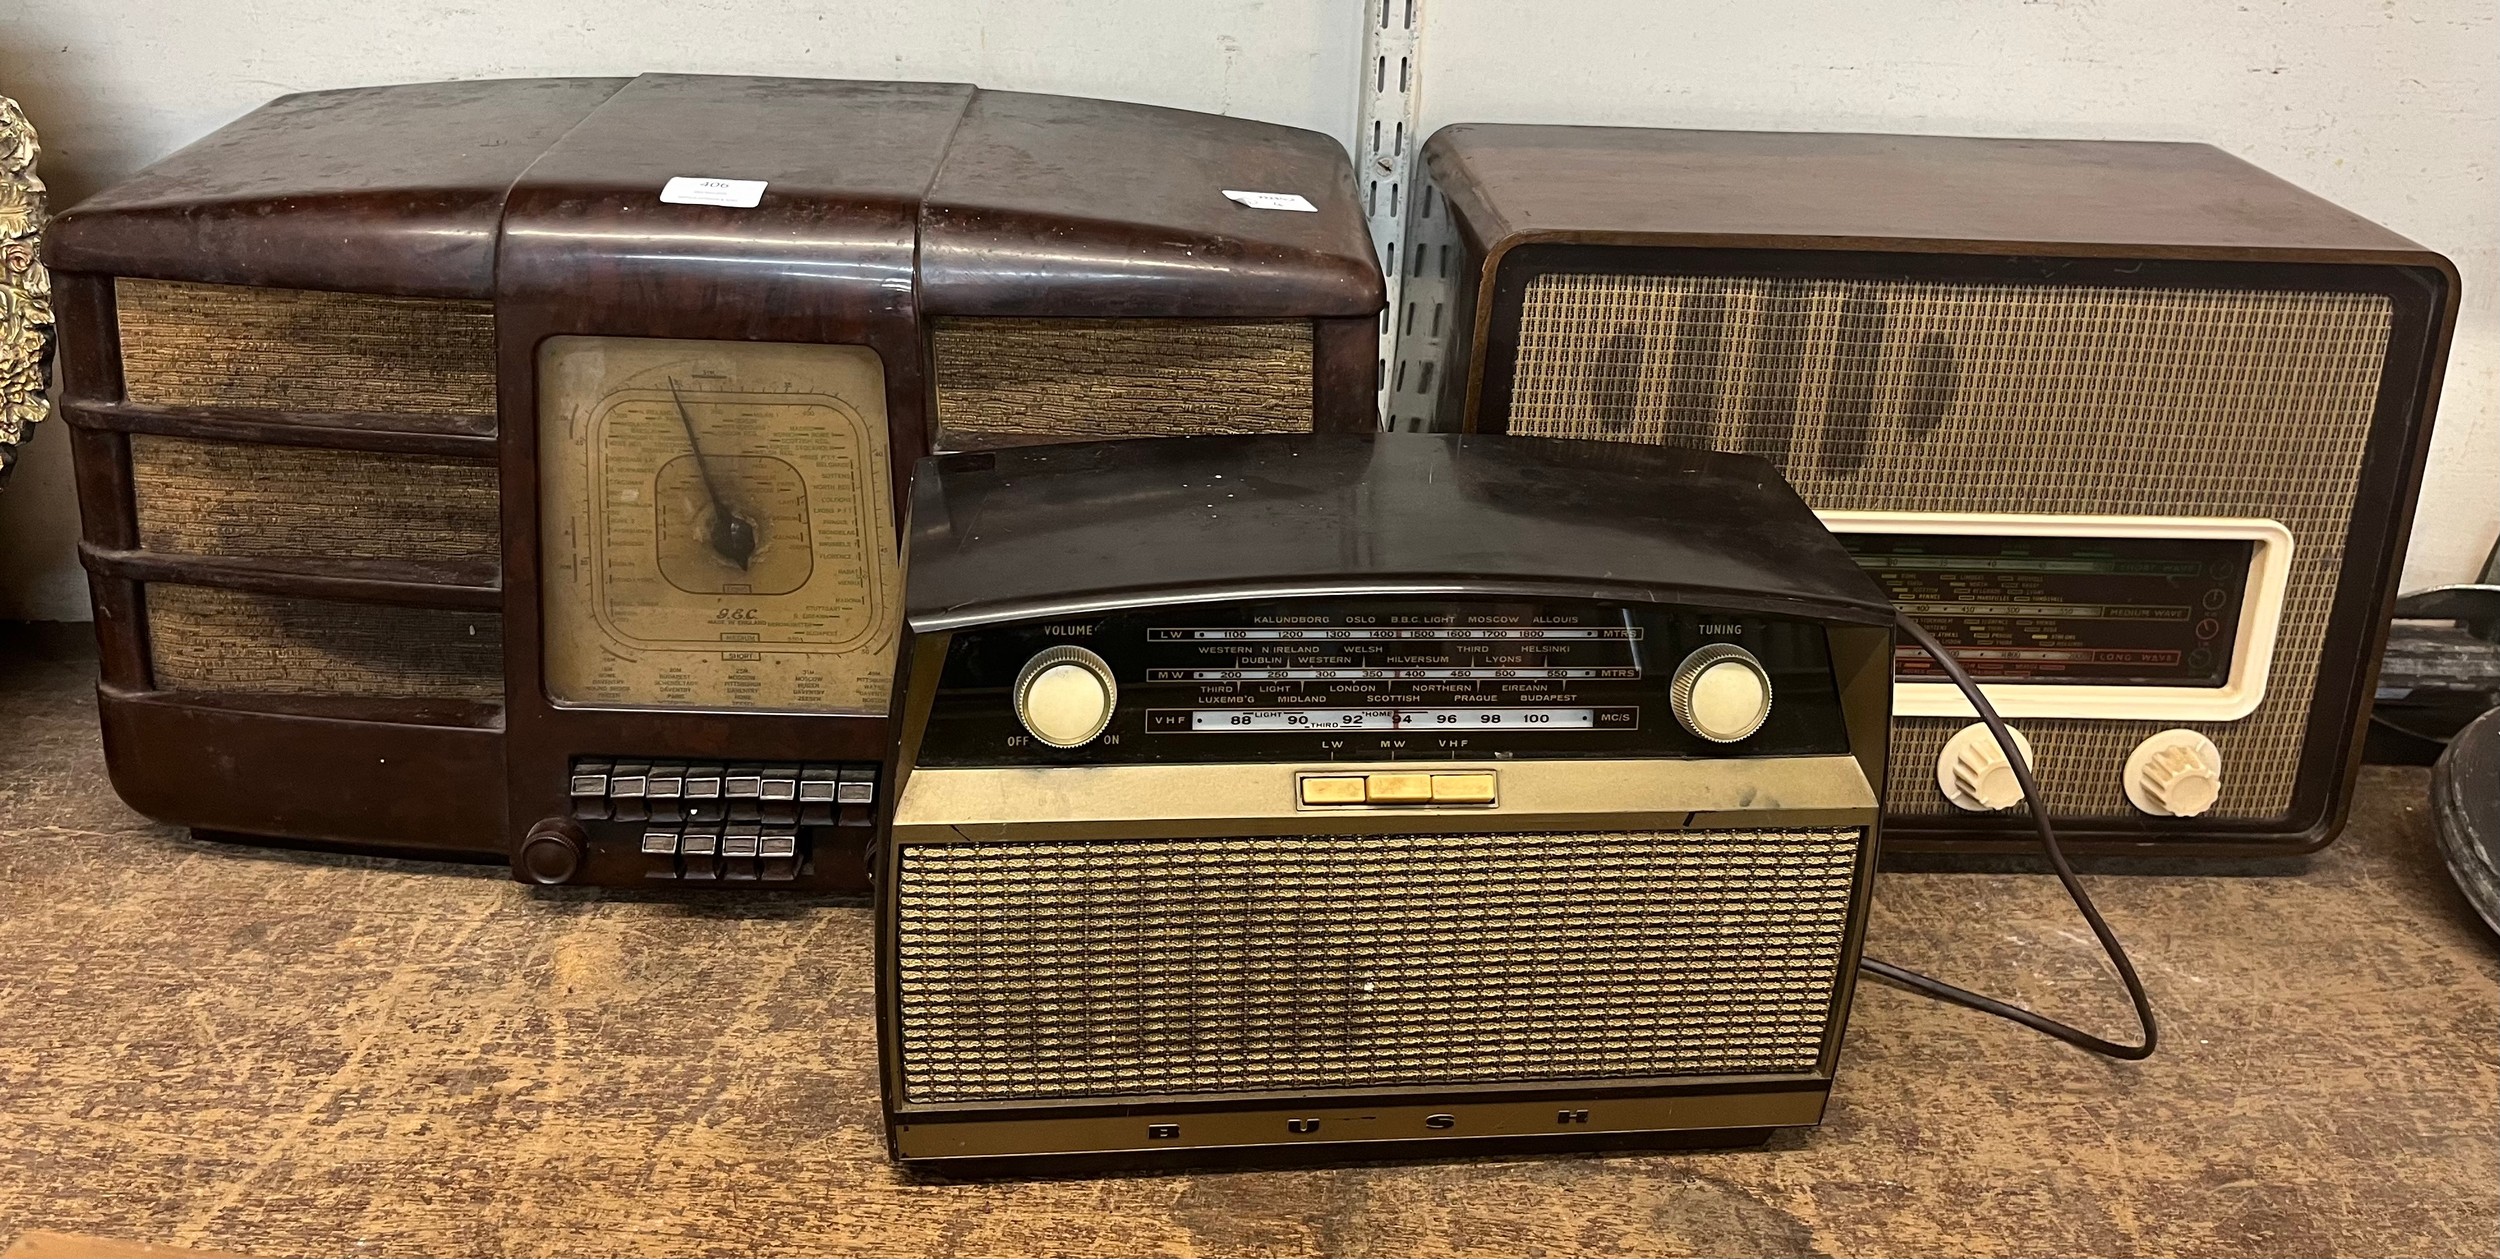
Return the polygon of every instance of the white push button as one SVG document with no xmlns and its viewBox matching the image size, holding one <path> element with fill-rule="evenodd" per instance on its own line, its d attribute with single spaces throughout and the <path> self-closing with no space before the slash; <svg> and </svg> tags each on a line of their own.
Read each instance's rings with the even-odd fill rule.
<svg viewBox="0 0 2500 1259">
<path fill-rule="evenodd" d="M 1688 655 L 1675 672 L 1670 692 L 1671 708 L 1679 723 L 1694 735 L 1718 743 L 1734 743 L 1751 736 L 1766 722 L 1773 698 L 1767 673 L 1753 655 L 1735 644 L 1718 643 L 1705 646 Z"/>
<path fill-rule="evenodd" d="M 1091 741 L 1106 729 L 1116 702 L 1116 684 L 1109 666 L 1098 655 L 1081 647 L 1061 646 L 1036 654 L 1019 673 L 1014 694 L 1017 716 L 1034 738 L 1054 747 L 1073 748 Z"/>
</svg>

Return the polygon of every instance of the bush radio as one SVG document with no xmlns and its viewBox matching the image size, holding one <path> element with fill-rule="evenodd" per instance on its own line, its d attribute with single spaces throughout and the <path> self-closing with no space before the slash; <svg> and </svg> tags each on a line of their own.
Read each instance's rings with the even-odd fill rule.
<svg viewBox="0 0 2500 1259">
<path fill-rule="evenodd" d="M 2444 258 L 2203 145 L 1463 125 L 1442 130 L 1423 147 L 1390 412 L 1393 425 L 1734 449 L 1770 459 L 1906 610 L 1936 629 L 2035 750 L 2050 814 L 2078 849 L 2146 853 L 2285 853 L 2320 847 L 2342 827 L 2458 296 L 2456 271 Z M 1889 793 L 1894 848 L 2029 848 L 1997 751 L 1924 655 L 1903 649 Z"/>
<path fill-rule="evenodd" d="M 1819 1120 L 1842 1039 L 1877 840 L 1893 641 L 1887 598 L 1762 460 L 1708 452 L 1493 437 L 1382 433 L 1100 443 L 952 456 L 926 462 L 913 491 L 906 601 L 910 634 L 892 826 L 878 853 L 882 1052 L 891 1144 L 902 1160 L 974 1168 L 1041 1158 L 1181 1159 L 1742 1142 Z"/>
<path fill-rule="evenodd" d="M 512 858 L 516 875 L 547 883 L 862 889 L 902 621 L 898 513 L 912 463 L 929 450 L 1139 434 L 1372 428 L 1379 278 L 1342 150 L 1317 133 L 1159 108 L 940 84 L 656 75 L 416 85 L 287 96 L 180 152 L 59 219 L 50 242 L 65 335 L 64 377 L 103 666 L 99 702 L 114 785 L 142 813 L 207 831 L 428 855 Z M 1272 212 L 1226 197 L 1241 189 L 1299 194 L 1316 212 Z"/>
</svg>

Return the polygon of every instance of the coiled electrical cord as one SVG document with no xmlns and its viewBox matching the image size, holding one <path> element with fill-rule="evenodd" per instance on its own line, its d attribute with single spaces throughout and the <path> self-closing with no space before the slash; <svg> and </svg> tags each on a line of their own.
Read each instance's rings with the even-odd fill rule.
<svg viewBox="0 0 2500 1259">
<path fill-rule="evenodd" d="M 2150 1058 L 2158 1043 L 2158 1031 L 2148 995 L 2125 950 L 2084 889 L 2063 852 L 2030 765 L 1999 714 L 1967 671 L 1924 627 L 1905 613 L 1897 613 L 1899 627 L 1942 668 L 1972 705 L 2008 759 L 2020 785 L 2042 847 L 2056 875 L 2115 968 L 2125 988 L 2141 1031 L 2141 1043 L 2132 1045 L 2107 1040 L 2045 1016 L 1871 957 L 1860 957 L 1861 970 L 1930 997 L 2010 1020 L 2092 1053 L 2126 1061 Z"/>
</svg>

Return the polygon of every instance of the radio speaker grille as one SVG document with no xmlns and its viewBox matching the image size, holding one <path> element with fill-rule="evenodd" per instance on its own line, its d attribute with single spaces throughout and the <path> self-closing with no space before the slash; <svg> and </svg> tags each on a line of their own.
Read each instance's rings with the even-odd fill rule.
<svg viewBox="0 0 2500 1259">
<path fill-rule="evenodd" d="M 926 1103 L 1812 1071 L 1824 1053 L 1853 906 L 1862 832 L 1855 830 L 1412 835 L 924 844 L 901 849 L 895 921 L 899 1058 L 908 1101 Z"/>
<path fill-rule="evenodd" d="M 1702 446 L 1767 456 L 1816 509 L 2251 517 L 2280 520 L 2297 542 L 2267 699 L 2240 722 L 2193 724 L 2220 744 L 2230 770 L 2210 818 L 2273 819 L 2289 812 L 2319 657 L 2388 350 L 2393 307 L 2375 294 L 1736 278 L 1624 274 L 1550 274 L 1531 280 L 1524 295 L 1509 433 Z M 2024 719 L 2056 815 L 2131 817 L 2118 772 L 2137 741 L 2176 722 Z M 1888 810 L 1895 814 L 1952 814 L 1931 779 L 1936 754 L 1960 721 L 1904 718 L 1895 722 Z"/>
<path fill-rule="evenodd" d="M 492 568 L 499 562 L 498 488 L 493 464 L 482 461 L 300 447 L 200 441 L 134 433 L 129 440 L 134 503 L 141 546 L 151 551 L 204 555 L 464 561 Z"/>
<path fill-rule="evenodd" d="M 496 409 L 492 308 L 490 303 L 126 279 L 115 284 L 122 363 L 128 399 L 138 403 L 215 408 L 248 407 L 311 412 L 387 412 L 494 416 Z"/>
<path fill-rule="evenodd" d="M 500 621 L 495 613 L 358 603 L 153 582 L 144 588 L 151 666 L 158 688 L 205 693 L 498 701 L 502 698 Z"/>
<path fill-rule="evenodd" d="M 1307 322 L 956 318 L 933 321 L 933 367 L 941 444 L 950 449 L 1133 436 L 1309 431 L 1313 422 L 1313 337 Z"/>
</svg>

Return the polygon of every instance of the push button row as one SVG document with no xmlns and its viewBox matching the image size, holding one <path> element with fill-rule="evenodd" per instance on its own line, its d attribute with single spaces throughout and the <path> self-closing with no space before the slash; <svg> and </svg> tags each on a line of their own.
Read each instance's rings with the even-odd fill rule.
<svg viewBox="0 0 2500 1259">
<path fill-rule="evenodd" d="M 1495 774 L 1486 770 L 1442 773 L 1412 772 L 1384 772 L 1361 774 L 1311 774 L 1299 778 L 1300 802 L 1307 806 L 1394 805 L 1492 805 L 1497 799 Z"/>
<path fill-rule="evenodd" d="M 583 759 L 573 763 L 568 788 L 576 821 L 658 822 L 663 824 L 745 822 L 784 825 L 872 825 L 878 767 L 872 763 L 836 765 L 669 763 Z"/>
<path fill-rule="evenodd" d="M 698 881 L 742 881 L 784 882 L 796 879 L 801 865 L 800 840 L 796 832 L 764 830 L 749 824 L 733 824 L 718 832 L 654 828 L 644 831 L 640 849 L 649 863 L 646 878 Z"/>
</svg>

